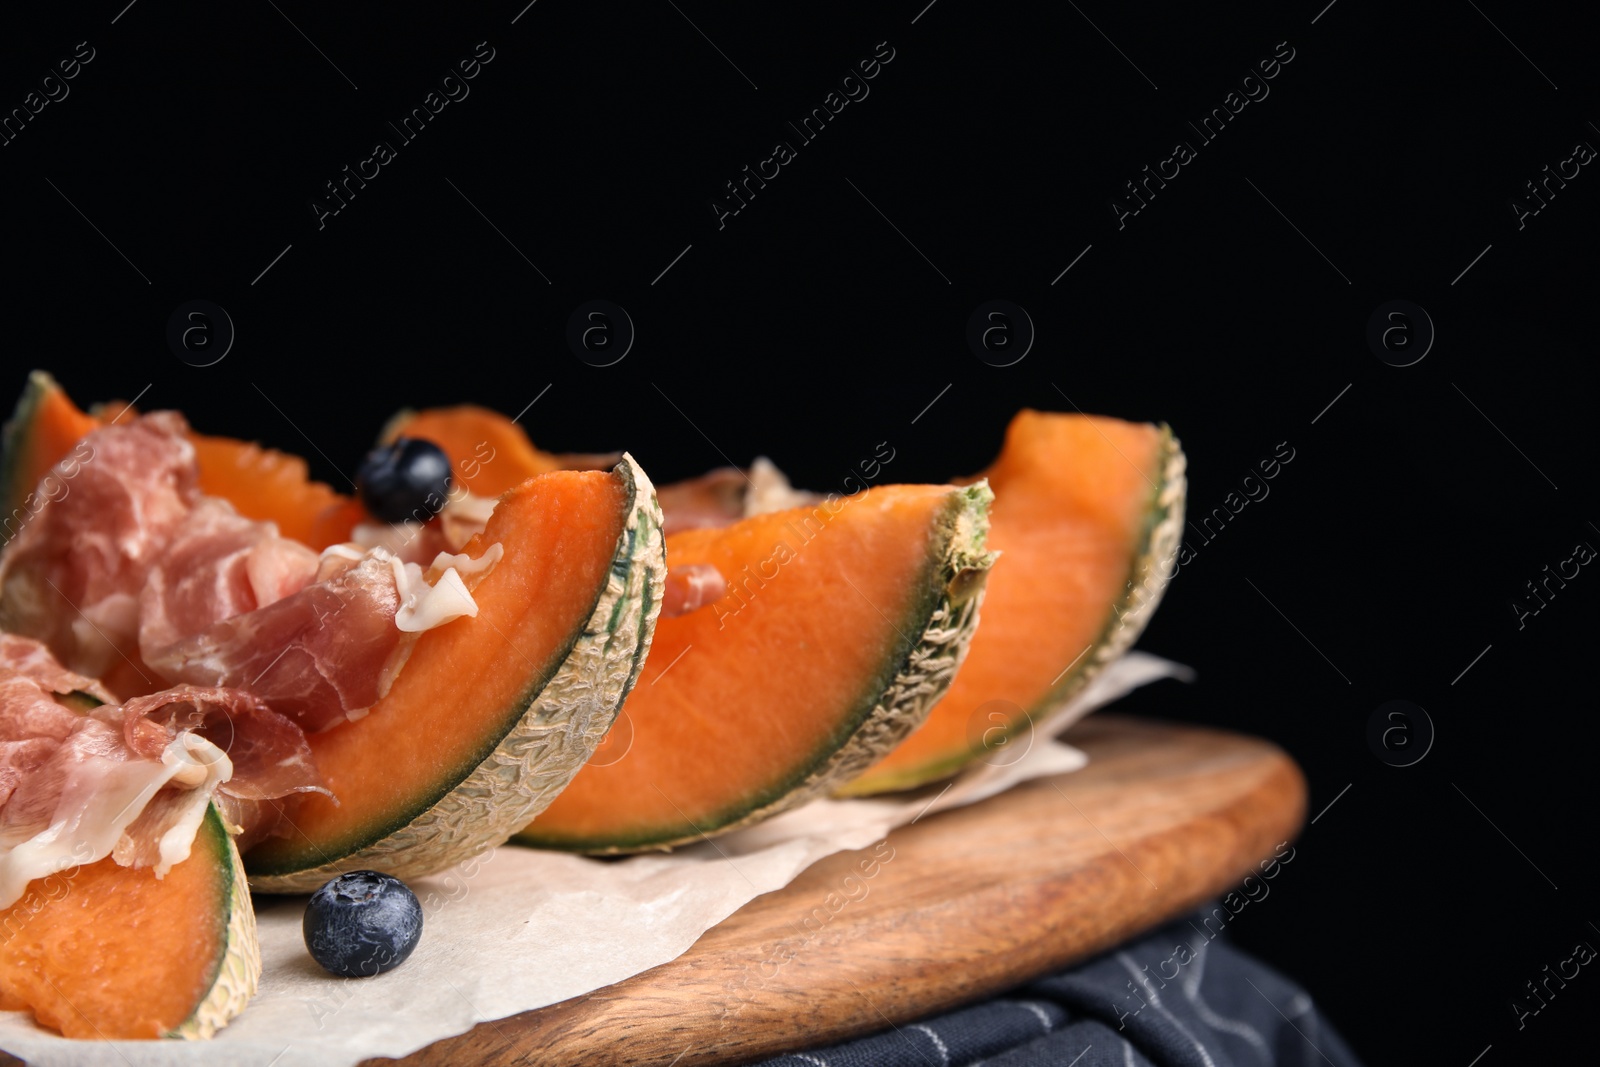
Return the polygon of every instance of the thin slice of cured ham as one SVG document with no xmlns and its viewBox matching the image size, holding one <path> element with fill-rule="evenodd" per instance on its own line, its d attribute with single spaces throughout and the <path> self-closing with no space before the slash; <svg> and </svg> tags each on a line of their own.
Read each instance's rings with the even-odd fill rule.
<svg viewBox="0 0 1600 1067">
<path fill-rule="evenodd" d="M 114 703 L 115 699 L 98 680 L 70 671 L 59 663 L 46 646 L 36 640 L 11 633 L 0 633 L 0 668 L 9 668 L 38 682 L 52 693 L 64 695 L 75 692 L 87 693 L 103 703 Z"/>
<path fill-rule="evenodd" d="M 785 474 L 768 458 L 758 455 L 747 471 L 734 467 L 716 468 L 701 476 L 658 488 L 658 498 L 664 514 L 664 533 L 669 536 L 682 530 L 702 528 L 720 528 L 754 515 L 819 502 L 822 494 L 794 489 Z"/>
<path fill-rule="evenodd" d="M 275 799 L 297 792 L 324 791 L 305 733 L 293 721 L 274 711 L 260 698 L 238 689 L 183 685 L 129 701 L 122 706 L 121 720 L 125 744 L 134 754 L 157 759 L 173 741 L 188 731 L 200 735 L 227 754 L 233 765 L 233 774 L 222 790 L 231 796 L 253 800 Z"/>
<path fill-rule="evenodd" d="M 218 621 L 266 607 L 298 591 L 316 579 L 319 557 L 307 545 L 279 536 L 274 524 L 241 518 L 226 500 L 203 497 L 180 524 L 159 559 L 149 568 L 139 600 L 139 640 L 141 651 L 163 647 L 204 630 Z"/>
<path fill-rule="evenodd" d="M 117 681 L 108 688 L 126 699 L 176 683 L 246 690 L 306 731 L 319 731 L 360 716 L 388 690 L 419 631 L 477 612 L 463 575 L 481 579 L 484 569 L 440 570 L 429 583 L 419 560 L 402 560 L 383 547 L 338 546 L 319 557 L 300 543 L 279 536 L 275 524 L 244 519 L 225 501 L 197 493 L 197 462 L 180 415 L 157 413 L 96 430 L 83 438 L 89 456 L 53 473 L 70 488 L 44 506 L 0 559 L 0 623 L 40 639 L 75 673 L 98 677 L 115 668 Z M 466 502 L 457 534 L 485 520 L 492 502 Z M 442 524 L 407 549 L 441 558 Z"/>
<path fill-rule="evenodd" d="M 310 733 L 326 729 L 370 707 L 387 689 L 393 673 L 386 670 L 405 636 L 394 622 L 401 603 L 393 571 L 384 553 L 351 560 L 333 555 L 324 559 L 320 580 L 263 608 L 219 620 L 196 633 L 165 644 L 156 644 L 157 629 L 141 635 L 141 648 L 145 661 L 169 680 L 246 689 Z"/>
<path fill-rule="evenodd" d="M 403 562 L 381 546 L 362 551 L 355 545 L 338 545 L 324 552 L 314 582 L 263 608 L 221 619 L 194 634 L 161 645 L 156 642 L 169 631 L 152 623 L 141 628 L 141 652 L 145 662 L 169 680 L 247 690 L 308 732 L 317 732 L 360 717 L 389 690 L 420 632 L 478 612 L 470 593 L 502 556 L 501 545 L 491 544 L 476 558 L 439 552 L 427 572 L 415 562 Z M 143 600 L 147 606 L 164 599 L 155 574 Z"/>
<path fill-rule="evenodd" d="M 671 567 L 667 573 L 661 611 L 662 616 L 670 618 L 687 614 L 715 601 L 724 595 L 727 589 L 727 580 L 713 563 L 697 563 Z"/>
<path fill-rule="evenodd" d="M 293 721 L 273 711 L 258 697 L 237 689 L 181 685 L 159 693 L 129 701 L 122 709 L 124 739 L 131 751 L 149 758 L 159 758 L 176 739 L 192 732 L 227 754 L 234 770 L 230 779 L 220 785 L 215 798 L 231 828 L 236 828 L 238 845 L 242 850 L 281 831 L 283 807 L 273 802 L 290 794 L 315 791 L 331 796 L 318 772 L 304 732 Z M 127 847 L 117 860 L 132 865 L 154 865 L 156 836 L 137 822 L 127 835 Z M 176 801 L 163 792 L 152 801 L 152 810 Z M 141 820 L 153 819 L 149 809 Z"/>
<path fill-rule="evenodd" d="M 71 471 L 59 465 L 52 473 L 64 487 L 19 532 L 0 558 L 0 628 L 43 640 L 68 669 L 102 679 L 114 668 L 126 669 L 125 657 L 136 648 L 139 597 L 147 572 L 198 499 L 196 460 L 181 415 L 160 411 L 92 431 L 69 459 Z M 133 678 L 141 676 L 134 663 Z"/>
<path fill-rule="evenodd" d="M 0 696 L 6 733 L 0 747 L 0 778 L 14 781 L 0 809 L 0 908 L 15 903 L 32 880 L 113 854 L 141 852 L 159 876 L 187 857 L 197 823 L 216 788 L 232 774 L 229 759 L 220 749 L 190 731 L 177 736 L 155 759 L 138 755 L 127 746 L 121 724 L 96 714 L 75 713 L 58 705 L 42 685 L 10 669 L 0 668 Z M 135 843 L 129 833 L 159 793 L 174 792 L 137 831 L 145 844 Z"/>
<path fill-rule="evenodd" d="M 273 833 L 281 816 L 275 800 L 293 793 L 324 789 L 303 732 L 256 697 L 237 690 L 181 686 L 128 702 L 79 712 L 56 701 L 53 693 L 65 683 L 74 691 L 88 691 L 39 645 L 17 637 L 0 638 L 0 671 L 0 909 L 15 901 L 30 880 L 109 855 L 123 865 L 154 867 L 159 876 L 186 856 L 207 804 L 215 799 L 246 842 Z"/>
</svg>

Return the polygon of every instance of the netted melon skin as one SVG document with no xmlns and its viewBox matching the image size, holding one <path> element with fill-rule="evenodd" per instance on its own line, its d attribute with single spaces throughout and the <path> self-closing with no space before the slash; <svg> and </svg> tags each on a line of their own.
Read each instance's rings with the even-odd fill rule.
<svg viewBox="0 0 1600 1067">
<path fill-rule="evenodd" d="M 208 1040 L 243 1011 L 257 990 L 262 970 L 261 954 L 253 905 L 241 856 L 230 837 L 224 832 L 218 811 L 212 808 L 201 833 L 214 833 L 223 838 L 228 855 L 226 896 L 227 924 L 224 954 L 211 988 L 187 1020 L 166 1036 L 173 1038 L 191 1040 Z"/>
</svg>

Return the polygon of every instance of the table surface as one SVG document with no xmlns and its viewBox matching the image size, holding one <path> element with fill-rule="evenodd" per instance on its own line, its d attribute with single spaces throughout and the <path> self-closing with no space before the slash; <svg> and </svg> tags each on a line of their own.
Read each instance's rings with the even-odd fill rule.
<svg viewBox="0 0 1600 1067">
<path fill-rule="evenodd" d="M 1299 769 L 1281 750 L 1265 741 L 1222 731 L 1098 714 L 1071 729 L 1064 739 L 1089 753 L 1089 766 L 1075 773 L 1032 781 L 978 804 L 929 816 L 892 832 L 884 843 L 820 860 L 783 889 L 757 898 L 704 935 L 678 959 L 582 997 L 489 1023 L 421 1050 L 401 1062 L 414 1065 L 528 1062 L 595 1065 L 740 1063 L 883 1029 L 985 997 L 1118 944 L 1226 889 L 1298 832 L 1304 818 L 1307 789 Z"/>
</svg>

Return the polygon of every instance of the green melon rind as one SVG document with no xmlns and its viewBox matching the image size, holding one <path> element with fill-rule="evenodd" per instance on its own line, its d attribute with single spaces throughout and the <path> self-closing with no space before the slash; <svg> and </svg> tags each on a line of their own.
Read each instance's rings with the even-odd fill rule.
<svg viewBox="0 0 1600 1067">
<path fill-rule="evenodd" d="M 8 517 L 18 510 L 25 510 L 26 498 L 34 487 L 19 485 L 17 473 L 29 452 L 32 427 L 40 404 L 49 393 L 60 388 L 48 373 L 35 369 L 30 374 L 13 413 L 0 432 L 0 491 L 0 505 Z"/>
<path fill-rule="evenodd" d="M 629 516 L 605 582 L 583 628 L 574 637 L 553 675 L 536 681 L 513 706 L 522 708 L 457 777 L 381 827 L 369 829 L 362 841 L 312 845 L 322 863 L 293 870 L 288 863 L 247 862 L 251 887 L 264 892 L 311 892 L 339 873 L 367 868 L 410 879 L 439 871 L 505 842 L 554 800 L 602 741 L 639 676 L 653 636 L 663 594 L 666 570 L 661 511 L 650 480 L 629 454 L 613 469 L 623 478 Z"/>
<path fill-rule="evenodd" d="M 223 954 L 219 960 L 207 993 L 185 1022 L 166 1035 L 170 1039 L 207 1040 L 242 1012 L 257 990 L 262 967 L 255 915 L 241 858 L 232 838 L 227 834 L 218 810 L 213 804 L 208 810 L 198 834 L 211 837 L 213 846 L 228 857 L 220 874 L 224 881 L 226 928 Z"/>
<path fill-rule="evenodd" d="M 922 585 L 924 590 L 896 627 L 902 633 L 917 636 L 900 640 L 880 671 L 866 683 L 864 694 L 853 714 L 845 716 L 837 732 L 787 779 L 682 834 L 679 828 L 646 831 L 626 839 L 588 840 L 541 838 L 537 821 L 512 839 L 519 844 L 604 855 L 666 850 L 759 823 L 830 792 L 877 762 L 924 721 L 936 702 L 944 695 L 964 659 L 978 623 L 987 573 L 997 555 L 985 547 L 992 494 L 985 481 L 952 492 L 950 503 L 937 521 Z"/>
<path fill-rule="evenodd" d="M 1068 701 L 1134 644 L 1156 609 L 1174 573 L 1185 520 L 1186 490 L 1186 456 L 1168 424 L 1162 423 L 1157 465 L 1160 475 L 1148 499 L 1141 536 L 1131 560 L 1123 595 L 1112 606 L 1100 635 L 1074 668 L 997 738 L 985 732 L 986 745 L 940 761 L 846 784 L 834 792 L 839 797 L 861 797 L 910 789 L 951 776 L 1000 745 L 1032 728 L 1046 729 Z"/>
</svg>

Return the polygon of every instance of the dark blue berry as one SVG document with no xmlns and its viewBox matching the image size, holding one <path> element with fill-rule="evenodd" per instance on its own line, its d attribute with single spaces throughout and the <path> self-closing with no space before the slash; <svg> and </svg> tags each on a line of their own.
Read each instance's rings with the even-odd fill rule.
<svg viewBox="0 0 1600 1067">
<path fill-rule="evenodd" d="M 396 523 L 411 520 L 426 522 L 443 508 L 452 483 L 450 461 L 444 451 L 431 441 L 400 436 L 391 443 L 377 447 L 367 454 L 357 471 L 356 482 L 363 503 L 371 514 L 385 522 Z"/>
<path fill-rule="evenodd" d="M 312 894 L 303 918 L 303 934 L 309 952 L 318 963 L 333 974 L 345 977 L 363 977 L 381 974 L 399 965 L 410 955 L 420 939 L 423 922 L 422 908 L 412 891 L 399 878 L 373 871 L 358 871 L 337 876 Z"/>
</svg>

